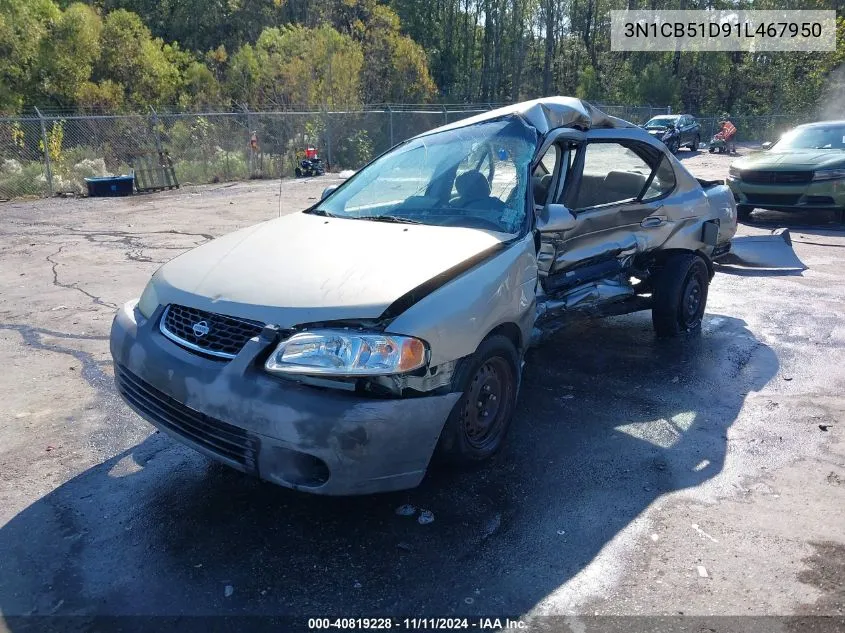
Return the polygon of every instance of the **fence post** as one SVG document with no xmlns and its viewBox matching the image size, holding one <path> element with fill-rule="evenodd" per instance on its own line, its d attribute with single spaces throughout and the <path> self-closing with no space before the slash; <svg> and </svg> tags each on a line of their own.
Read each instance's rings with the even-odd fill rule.
<svg viewBox="0 0 845 633">
<path fill-rule="evenodd" d="M 326 120 L 326 134 L 327 156 L 326 170 L 328 171 L 331 170 L 333 164 L 332 155 L 332 133 L 331 118 L 330 113 L 327 108 L 325 112 Z"/>
<path fill-rule="evenodd" d="M 245 147 L 245 152 L 247 160 L 248 170 L 248 178 L 252 178 L 255 174 L 255 153 L 252 142 L 253 134 L 252 122 L 250 112 L 248 108 L 248 104 L 244 103 L 242 107 L 246 117 L 246 131 L 247 141 Z"/>
<path fill-rule="evenodd" d="M 53 185 L 51 164 L 49 154 L 48 136 L 46 130 L 45 121 L 39 109 L 35 107 L 35 111 L 39 119 L 41 131 L 45 166 L 47 184 L 49 196 L 53 196 Z"/>
<path fill-rule="evenodd" d="M 393 148 L 394 144 L 394 137 L 393 114 L 393 110 L 388 103 L 387 108 L 389 119 L 389 139 L 390 143 L 389 147 Z"/>
<path fill-rule="evenodd" d="M 150 113 L 150 123 L 152 127 L 154 139 L 155 144 L 157 153 L 161 156 L 162 152 L 162 148 L 158 124 L 159 122 L 158 118 L 157 113 L 153 107 L 149 105 Z"/>
</svg>

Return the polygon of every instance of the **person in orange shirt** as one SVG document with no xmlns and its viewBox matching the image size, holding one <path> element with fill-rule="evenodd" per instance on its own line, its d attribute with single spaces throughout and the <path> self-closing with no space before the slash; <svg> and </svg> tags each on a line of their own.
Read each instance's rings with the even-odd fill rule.
<svg viewBox="0 0 845 633">
<path fill-rule="evenodd" d="M 737 130 L 736 126 L 731 122 L 729 113 L 723 113 L 720 119 L 720 130 L 725 140 L 728 153 L 732 154 L 736 154 L 736 142 L 735 142 Z"/>
</svg>

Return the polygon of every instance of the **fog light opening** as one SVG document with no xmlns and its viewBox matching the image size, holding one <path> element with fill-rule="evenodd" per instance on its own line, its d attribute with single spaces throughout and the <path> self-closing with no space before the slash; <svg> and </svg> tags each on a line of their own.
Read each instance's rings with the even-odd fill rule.
<svg viewBox="0 0 845 633">
<path fill-rule="evenodd" d="M 274 458 L 271 476 L 281 480 L 290 485 L 298 487 L 316 488 L 323 485 L 328 481 L 330 474 L 329 468 L 324 461 L 312 455 L 279 447 L 273 448 Z"/>
</svg>

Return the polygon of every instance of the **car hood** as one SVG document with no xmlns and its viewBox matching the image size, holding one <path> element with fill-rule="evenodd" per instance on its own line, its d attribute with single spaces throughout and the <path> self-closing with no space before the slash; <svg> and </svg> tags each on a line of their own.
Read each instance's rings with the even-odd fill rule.
<svg viewBox="0 0 845 633">
<path fill-rule="evenodd" d="M 235 232 L 193 249 L 162 266 L 153 277 L 151 288 L 159 305 L 175 303 L 200 309 L 289 327 L 297 324 L 336 320 L 375 319 L 393 302 L 431 279 L 448 271 L 458 274 L 461 265 L 493 254 L 510 235 L 467 228 L 399 224 L 323 217 L 304 213 L 295 213 Z"/>
<path fill-rule="evenodd" d="M 782 170 L 812 168 L 833 168 L 845 165 L 845 152 L 834 150 L 819 150 L 810 149 L 806 150 L 792 150 L 786 151 L 770 150 L 742 158 L 735 162 L 733 166 L 740 169 L 763 169 Z"/>
</svg>

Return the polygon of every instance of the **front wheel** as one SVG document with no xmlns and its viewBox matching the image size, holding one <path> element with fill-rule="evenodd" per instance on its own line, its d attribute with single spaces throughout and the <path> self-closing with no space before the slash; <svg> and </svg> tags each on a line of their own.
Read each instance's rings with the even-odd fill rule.
<svg viewBox="0 0 845 633">
<path fill-rule="evenodd" d="M 455 377 L 455 382 L 462 392 L 443 428 L 437 449 L 438 455 L 447 461 L 459 465 L 467 465 L 477 463 L 492 457 L 502 446 L 514 412 L 519 382 L 518 372 L 519 358 L 514 344 L 505 336 L 492 336 L 481 343 L 477 351 L 462 363 Z"/>
<path fill-rule="evenodd" d="M 653 327 L 659 337 L 670 337 L 700 329 L 706 305 L 710 278 L 708 267 L 702 258 L 692 253 L 676 253 L 667 258 L 654 283 L 652 314 Z"/>
<path fill-rule="evenodd" d="M 694 142 L 690 145 L 689 149 L 692 151 L 697 151 L 700 144 L 700 138 L 701 137 L 697 136 L 694 138 Z"/>
<path fill-rule="evenodd" d="M 678 137 L 669 141 L 668 148 L 672 154 L 676 154 L 679 150 L 680 146 Z"/>
<path fill-rule="evenodd" d="M 740 221 L 748 221 L 754 208 L 747 205 L 737 205 L 737 219 Z"/>
<path fill-rule="evenodd" d="M 711 146 L 708 151 L 712 154 L 715 152 L 715 148 Z"/>
</svg>

